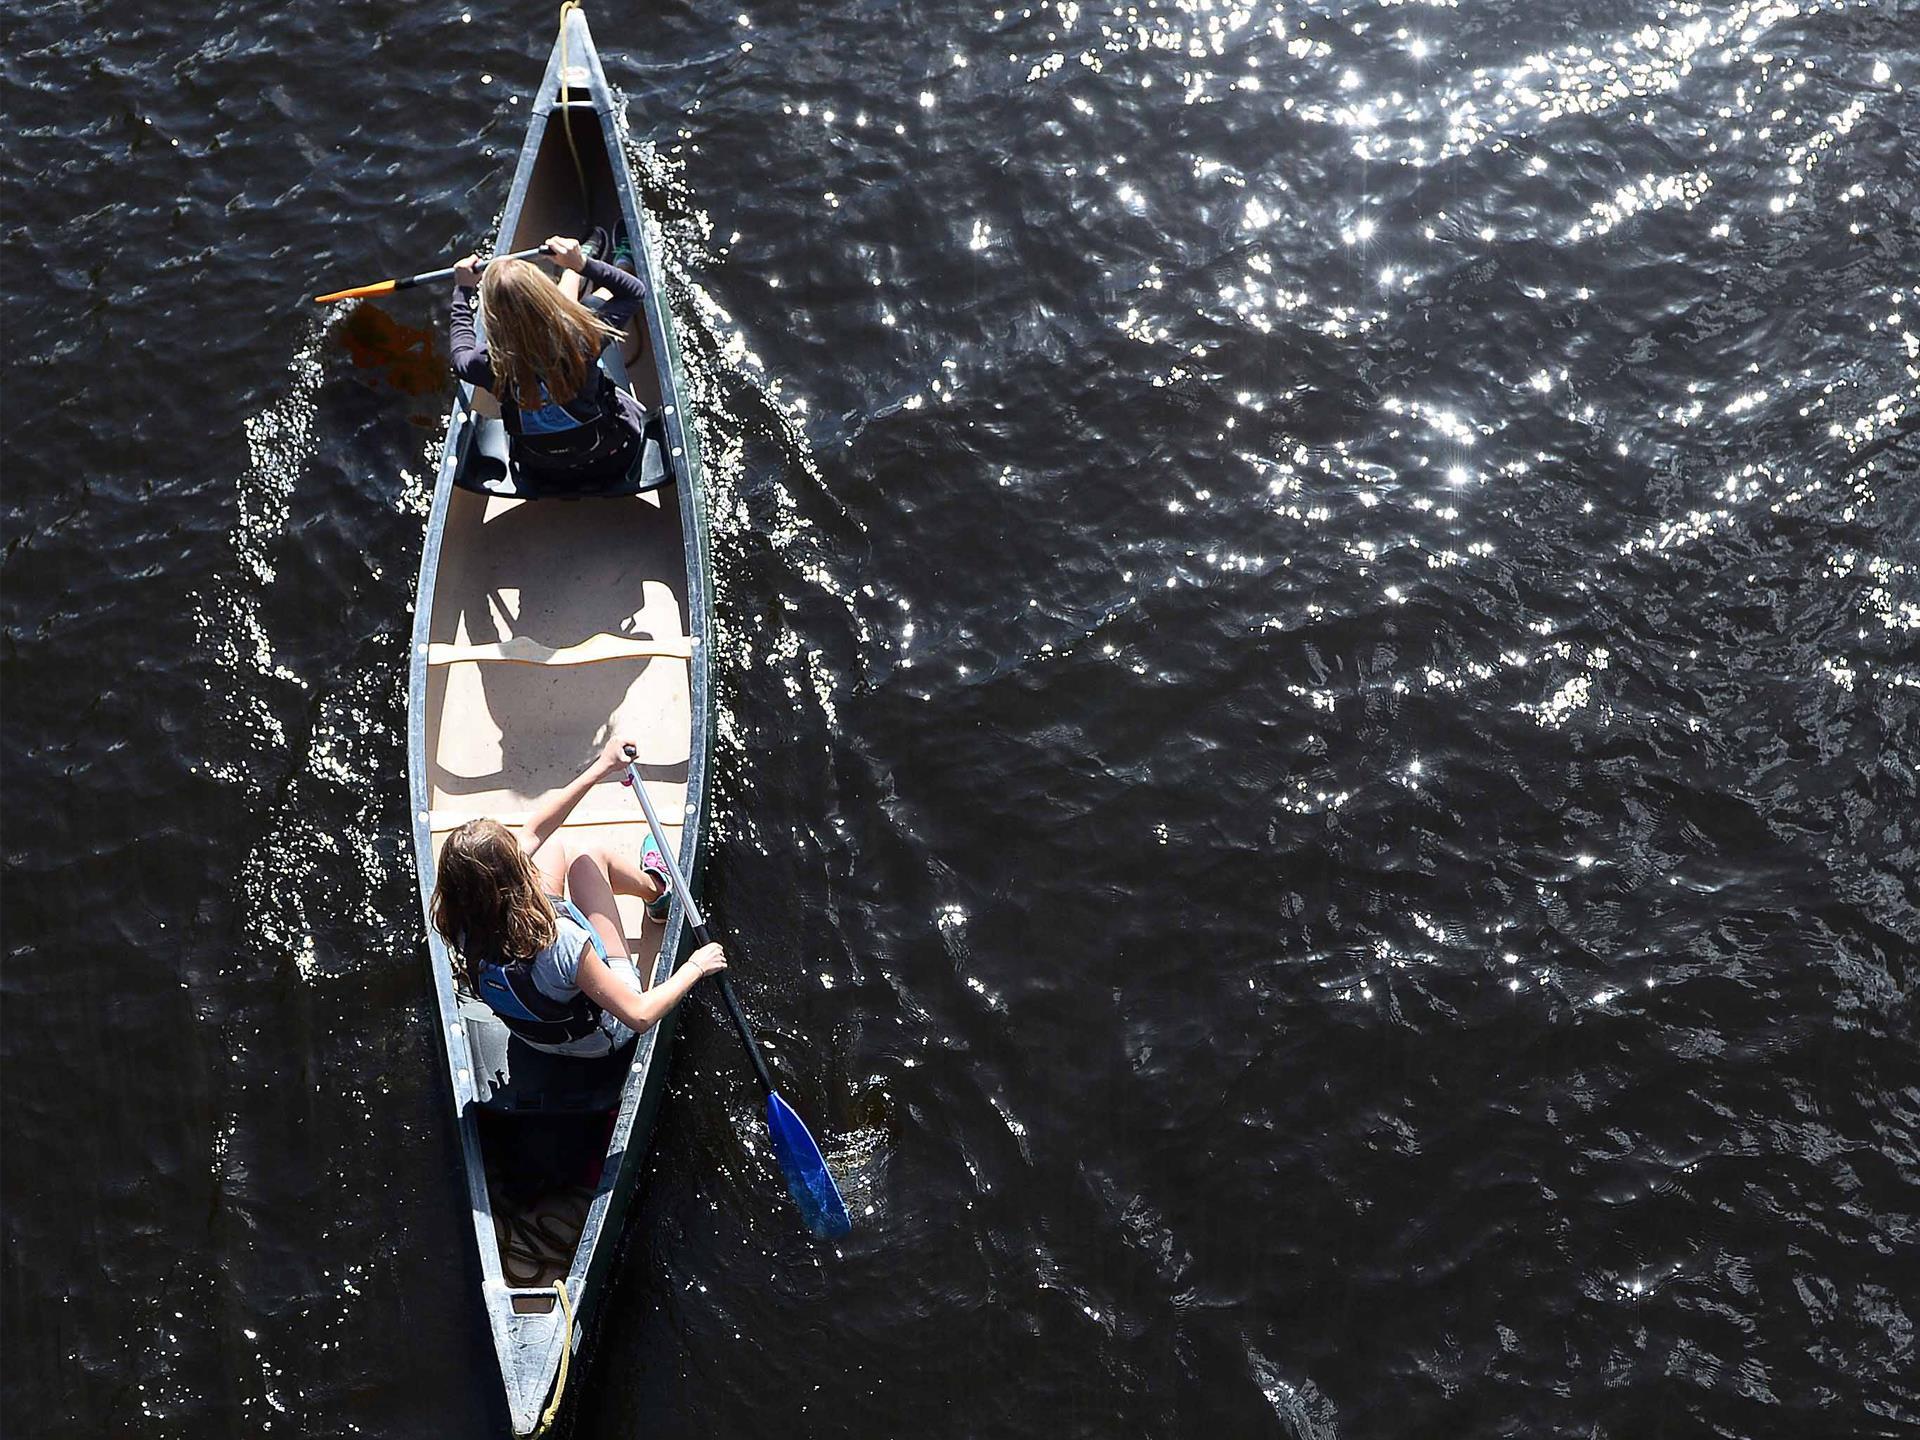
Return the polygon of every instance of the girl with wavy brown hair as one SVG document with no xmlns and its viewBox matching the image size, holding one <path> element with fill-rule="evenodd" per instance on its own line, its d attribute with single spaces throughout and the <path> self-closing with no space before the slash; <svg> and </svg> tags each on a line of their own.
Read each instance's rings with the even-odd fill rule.
<svg viewBox="0 0 1920 1440">
<path fill-rule="evenodd" d="M 574 479 L 612 479 L 627 474 L 639 457 L 647 419 L 634 395 L 616 386 L 597 361 L 605 345 L 620 341 L 628 321 L 644 304 L 647 289 L 639 277 L 587 254 L 579 240 L 556 235 L 544 242 L 548 257 L 561 269 L 558 285 L 529 260 L 507 259 L 483 262 L 470 254 L 456 266 L 450 335 L 451 367 L 456 377 L 488 390 L 498 400 L 515 465 L 549 482 Z M 606 297 L 597 312 L 580 301 L 581 293 Z M 474 321 L 476 296 L 486 339 L 481 342 Z"/>
<path fill-rule="evenodd" d="M 626 769 L 628 740 L 615 737 L 575 780 L 535 801 L 520 838 L 492 818 L 469 821 L 449 834 L 440 852 L 431 909 L 433 925 L 453 953 L 458 977 L 524 1042 L 546 1051 L 587 1057 L 609 1054 L 660 1022 L 703 977 L 726 968 L 724 953 L 716 943 L 699 948 L 665 982 L 649 989 L 634 967 L 615 898 L 616 892 L 639 896 L 652 908 L 667 897 L 666 867 L 649 834 L 640 863 L 606 845 L 575 845 L 556 833 L 590 786 Z"/>
</svg>

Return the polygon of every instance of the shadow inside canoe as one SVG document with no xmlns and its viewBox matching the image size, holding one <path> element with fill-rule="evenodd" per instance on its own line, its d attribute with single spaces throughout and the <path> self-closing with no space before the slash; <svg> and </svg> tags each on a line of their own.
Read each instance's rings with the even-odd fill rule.
<svg viewBox="0 0 1920 1440">
<path fill-rule="evenodd" d="M 456 492 L 449 506 L 429 633 L 434 643 L 483 644 L 520 636 L 556 650 L 572 647 L 598 634 L 663 641 L 687 634 L 687 575 L 678 496 L 671 488 L 639 497 L 511 502 Z M 634 740 L 647 778 L 685 782 L 692 725 L 686 661 L 672 657 L 631 657 L 567 666 L 494 661 L 430 667 L 426 719 L 431 781 L 437 795 L 487 797 L 492 810 L 524 810 L 526 801 L 573 779 L 601 745 L 618 733 Z"/>
</svg>

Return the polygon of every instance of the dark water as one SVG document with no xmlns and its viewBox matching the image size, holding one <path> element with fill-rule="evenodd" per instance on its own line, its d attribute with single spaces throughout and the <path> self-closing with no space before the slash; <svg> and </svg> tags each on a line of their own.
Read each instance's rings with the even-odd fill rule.
<svg viewBox="0 0 1920 1440">
<path fill-rule="evenodd" d="M 754 1154 L 751 1083 L 713 1010 L 693 1012 L 574 1430 L 581 1436 L 1865 1436 L 1920 1431 L 1920 1066 L 1913 1051 L 1920 928 L 1920 7 L 1826 3 L 1186 4 L 599 9 L 591 18 L 642 149 L 713 465 L 724 663 L 714 904 L 789 1091 L 840 1160 L 863 1214 L 842 1254 L 814 1247 Z M 5 296 L 4 1430 L 11 1436 L 471 1436 L 500 1420 L 445 1124 L 405 827 L 403 656 L 443 384 L 437 296 L 408 296 L 343 322 L 300 297 L 436 261 L 490 231 L 555 17 L 523 6 L 116 4 L 15 7 L 5 48 L 0 234 Z"/>
</svg>

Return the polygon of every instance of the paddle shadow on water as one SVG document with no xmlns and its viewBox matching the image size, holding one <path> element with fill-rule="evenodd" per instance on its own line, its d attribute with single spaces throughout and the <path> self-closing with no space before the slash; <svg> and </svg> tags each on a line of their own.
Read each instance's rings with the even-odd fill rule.
<svg viewBox="0 0 1920 1440">
<path fill-rule="evenodd" d="M 448 357 L 440 350 L 439 330 L 409 326 L 376 305 L 363 302 L 355 305 L 331 327 L 330 337 L 346 351 L 357 371 L 373 371 L 391 388 L 412 398 L 445 392 L 450 378 Z"/>
</svg>

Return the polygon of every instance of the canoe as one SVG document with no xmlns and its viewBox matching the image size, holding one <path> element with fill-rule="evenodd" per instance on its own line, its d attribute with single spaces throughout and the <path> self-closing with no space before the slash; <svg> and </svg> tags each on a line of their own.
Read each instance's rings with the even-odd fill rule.
<svg viewBox="0 0 1920 1440">
<path fill-rule="evenodd" d="M 620 353 L 602 359 L 651 415 L 644 464 L 613 492 L 566 499 L 526 487 L 510 465 L 496 403 L 464 384 L 452 410 L 425 539 L 410 657 L 409 768 L 413 843 L 424 915 L 433 891 L 437 850 L 449 830 L 478 815 L 520 825 L 534 797 L 573 778 L 611 734 L 636 737 L 642 774 L 687 875 L 697 878 L 712 732 L 708 670 L 711 592 L 702 483 L 654 232 L 642 210 L 623 146 L 622 127 L 584 16 L 570 9 L 539 88 L 497 238 L 496 254 L 530 247 L 551 234 L 624 229 L 650 297 Z M 567 1371 L 594 1325 L 665 1079 L 672 1017 L 606 1063 L 544 1056 L 513 1040 L 485 1006 L 458 991 L 449 955 L 427 919 L 432 981 L 478 1261 L 478 1298 L 494 1340 L 514 1435 L 533 1434 L 562 1397 Z M 561 833 L 639 848 L 645 824 L 631 792 L 612 782 L 592 789 Z M 688 948 L 687 926 L 677 899 L 665 926 L 646 921 L 638 901 L 620 898 L 639 973 L 658 984 Z"/>
</svg>

